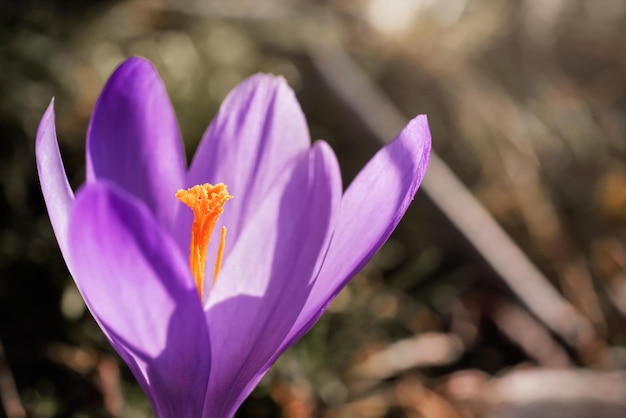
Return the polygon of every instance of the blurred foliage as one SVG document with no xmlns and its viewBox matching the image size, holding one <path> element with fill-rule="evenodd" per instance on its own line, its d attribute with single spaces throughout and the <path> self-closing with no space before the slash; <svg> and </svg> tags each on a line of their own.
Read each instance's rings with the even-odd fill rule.
<svg viewBox="0 0 626 418">
<path fill-rule="evenodd" d="M 519 370 L 563 369 L 576 372 L 575 378 L 587 379 L 587 371 L 618 371 L 626 367 L 626 108 L 626 5 L 620 0 L 583 1 L 379 0 L 166 1 L 1 1 L 0 8 L 0 336 L 22 400 L 32 417 L 150 416 L 147 400 L 85 309 L 59 253 L 41 197 L 34 163 L 34 137 L 40 117 L 54 95 L 59 143 L 70 181 L 75 189 L 84 181 L 84 137 L 92 107 L 108 75 L 123 59 L 134 54 L 149 58 L 158 68 L 174 104 L 189 156 L 227 92 L 247 76 L 258 71 L 282 74 L 296 91 L 309 121 L 313 138 L 326 138 L 338 154 L 346 185 L 377 148 L 375 138 L 322 80 L 309 58 L 309 46 L 341 43 L 407 116 L 428 113 L 435 149 L 560 291 L 595 327 L 590 340 L 577 347 L 568 346 L 534 318 L 421 192 L 391 240 L 336 300 L 319 324 L 279 361 L 239 412 L 238 417 L 324 417 L 573 416 L 549 405 L 523 414 L 506 407 L 507 385 Z M 603 416 L 624 416 L 624 402 L 594 411 Z M 617 373 L 612 389 L 624 391 L 626 377 Z M 583 380 L 586 393 L 594 393 L 592 380 Z M 618 392 L 611 400 L 626 399 L 626 392 Z"/>
</svg>

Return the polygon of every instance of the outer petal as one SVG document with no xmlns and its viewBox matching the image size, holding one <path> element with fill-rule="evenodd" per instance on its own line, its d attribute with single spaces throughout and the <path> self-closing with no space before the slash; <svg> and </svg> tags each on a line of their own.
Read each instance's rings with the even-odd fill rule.
<svg viewBox="0 0 626 418">
<path fill-rule="evenodd" d="M 301 162 L 289 178 L 286 188 L 275 188 L 244 229 L 211 293 L 207 313 L 211 338 L 213 364 L 207 396 L 208 401 L 204 413 L 204 417 L 230 417 L 252 389 L 250 382 L 256 383 L 268 368 L 267 362 L 274 354 L 293 325 L 312 287 L 318 261 L 328 244 L 331 221 L 341 199 L 341 180 L 335 156 L 326 144 L 319 142 Z"/>
<path fill-rule="evenodd" d="M 306 120 L 293 92 L 283 78 L 259 74 L 246 79 L 228 95 L 204 136 L 193 159 L 187 179 L 187 187 L 208 182 L 213 184 L 221 182 L 225 183 L 234 199 L 228 203 L 228 208 L 221 217 L 218 226 L 226 225 L 228 229 L 228 239 L 225 251 L 226 257 L 242 230 L 244 221 L 257 210 L 276 178 L 285 168 L 291 159 L 307 151 L 311 145 Z M 188 248 L 190 237 L 190 228 L 179 226 L 181 247 Z M 191 221 L 191 211 L 181 211 L 180 225 L 189 225 Z"/>
<path fill-rule="evenodd" d="M 327 306 L 347 283 L 371 258 L 389 237 L 406 211 L 421 183 L 427 169 L 431 148 L 431 137 L 426 116 L 422 115 L 413 119 L 404 129 L 395 140 L 380 150 L 359 173 L 344 194 L 332 239 L 326 258 L 306 304 L 280 350 L 276 353 L 276 357 L 311 328 L 323 313 Z"/>
<path fill-rule="evenodd" d="M 155 412 L 158 417 L 200 417 L 210 369 L 210 345 L 203 311 L 187 265 L 176 245 L 155 221 L 145 205 L 114 185 L 100 182 L 85 186 L 79 193 L 73 209 L 69 227 L 69 246 L 76 282 L 92 314 L 122 358 L 126 361 L 151 400 Z"/>
<path fill-rule="evenodd" d="M 74 200 L 74 195 L 69 185 L 59 150 L 56 134 L 54 116 L 54 100 L 52 100 L 41 120 L 38 128 L 36 142 L 36 159 L 41 188 L 55 235 L 64 258 L 68 261 L 67 239 L 70 210 Z"/>
<path fill-rule="evenodd" d="M 183 184 L 186 163 L 176 119 L 164 86 L 153 65 L 144 59 L 135 57 L 126 61 L 117 68 L 105 86 L 94 109 L 88 132 L 87 145 L 87 182 L 104 179 L 112 181 L 145 202 L 161 223 L 171 228 L 180 204 L 172 196 Z"/>
</svg>

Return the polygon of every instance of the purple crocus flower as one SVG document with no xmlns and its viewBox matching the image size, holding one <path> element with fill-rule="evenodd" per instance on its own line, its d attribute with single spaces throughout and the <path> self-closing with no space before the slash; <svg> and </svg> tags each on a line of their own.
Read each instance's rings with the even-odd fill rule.
<svg viewBox="0 0 626 418">
<path fill-rule="evenodd" d="M 162 82 L 153 66 L 142 58 L 131 58 L 119 66 L 107 83 L 95 107 L 86 136 L 86 182 L 74 196 L 66 177 L 56 138 L 53 102 L 44 114 L 37 133 L 36 158 L 41 186 L 51 222 L 66 264 L 96 322 L 145 390 L 157 417 L 231 417 L 280 354 L 311 328 L 331 301 L 389 237 L 415 195 L 427 168 L 431 142 L 426 116 L 418 116 L 409 123 L 393 142 L 378 151 L 344 193 L 336 156 L 323 140 L 311 145 L 306 121 L 293 92 L 281 77 L 254 75 L 240 84 L 228 96 L 201 141 L 188 170 L 174 112 Z M 223 235 L 208 242 L 214 227 Z M 186 208 L 174 195 L 193 209 Z"/>
</svg>

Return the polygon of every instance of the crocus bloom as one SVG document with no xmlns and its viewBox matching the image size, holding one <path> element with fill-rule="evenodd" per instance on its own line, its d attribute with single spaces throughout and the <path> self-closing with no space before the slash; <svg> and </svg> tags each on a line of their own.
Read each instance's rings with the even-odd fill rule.
<svg viewBox="0 0 626 418">
<path fill-rule="evenodd" d="M 323 140 L 311 145 L 306 121 L 293 93 L 282 78 L 258 74 L 244 81 L 229 94 L 206 132 L 188 169 L 176 119 L 165 89 L 153 66 L 142 58 L 132 58 L 121 64 L 109 79 L 96 104 L 87 133 L 85 183 L 74 196 L 66 177 L 56 138 L 53 102 L 44 114 L 37 133 L 36 157 L 41 187 L 54 231 L 67 266 L 93 317 L 146 392 L 157 417 L 231 417 L 280 354 L 311 328 L 330 302 L 389 237 L 416 193 L 427 167 L 431 144 L 426 116 L 418 116 L 409 123 L 394 141 L 379 151 L 343 193 L 339 168 L 334 153 Z"/>
</svg>

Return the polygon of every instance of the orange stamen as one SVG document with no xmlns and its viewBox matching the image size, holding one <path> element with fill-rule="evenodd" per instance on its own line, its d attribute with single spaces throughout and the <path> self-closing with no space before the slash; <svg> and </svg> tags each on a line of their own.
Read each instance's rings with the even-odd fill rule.
<svg viewBox="0 0 626 418">
<path fill-rule="evenodd" d="M 217 219 L 223 212 L 223 206 L 227 200 L 233 198 L 228 193 L 226 186 L 221 183 L 215 185 L 207 184 L 197 185 L 186 190 L 182 189 L 177 191 L 175 196 L 183 203 L 193 210 L 194 216 L 190 248 L 190 266 L 201 301 L 203 297 L 204 274 L 208 245 Z M 226 228 L 222 227 L 221 237 L 214 272 L 213 282 L 214 284 L 220 271 L 225 242 Z"/>
<path fill-rule="evenodd" d="M 219 245 L 216 261 L 214 272 L 213 283 L 214 284 L 217 279 L 217 277 L 221 268 L 222 261 L 225 243 L 226 233 L 226 229 L 223 225 L 221 232 L 220 244 Z"/>
</svg>

